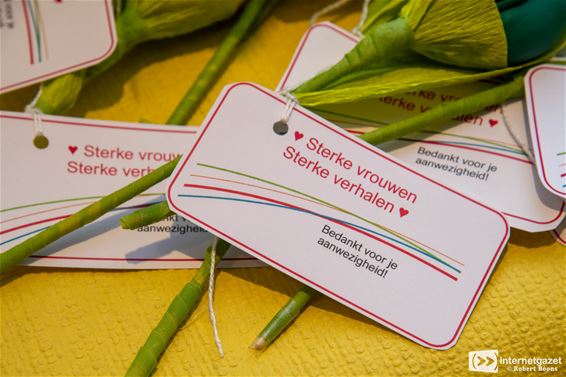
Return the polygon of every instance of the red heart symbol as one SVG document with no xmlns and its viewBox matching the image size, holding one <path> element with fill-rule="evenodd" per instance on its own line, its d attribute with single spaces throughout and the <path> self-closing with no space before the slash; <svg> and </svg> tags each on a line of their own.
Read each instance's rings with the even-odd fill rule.
<svg viewBox="0 0 566 377">
<path fill-rule="evenodd" d="M 72 154 L 73 154 L 77 151 L 78 147 L 76 146 L 68 146 L 68 148 L 71 153 Z"/>
<path fill-rule="evenodd" d="M 400 214 L 400 217 L 403 217 L 407 215 L 408 213 L 409 215 L 409 210 L 408 210 L 404 208 L 400 208 L 399 210 Z"/>
<path fill-rule="evenodd" d="M 299 140 L 304 137 L 304 134 L 298 131 L 295 131 L 294 135 L 295 139 L 295 141 Z"/>
<path fill-rule="evenodd" d="M 489 119 L 490 128 L 491 127 L 492 127 L 498 124 L 498 121 L 494 119 Z"/>
</svg>

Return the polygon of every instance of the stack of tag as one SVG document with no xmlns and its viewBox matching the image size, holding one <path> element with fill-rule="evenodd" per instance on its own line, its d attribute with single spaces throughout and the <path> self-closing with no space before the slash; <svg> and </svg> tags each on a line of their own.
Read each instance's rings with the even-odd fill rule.
<svg viewBox="0 0 566 377">
<path fill-rule="evenodd" d="M 554 92 L 546 88 L 564 78 L 564 69 L 549 65 L 534 68 L 527 78 L 527 100 L 532 140 L 529 136 L 521 100 L 481 114 L 457 117 L 455 126 L 443 132 L 427 131 L 375 148 L 355 136 L 367 129 L 384 125 L 489 86 L 489 82 L 432 91 L 421 91 L 367 102 L 326 108 L 316 114 L 295 105 L 292 99 L 279 93 L 289 90 L 339 59 L 358 41 L 355 36 L 329 23 L 313 25 L 303 38 L 276 93 L 254 84 L 240 83 L 225 87 L 200 129 L 80 120 L 68 118 L 8 113 L 0 115 L 2 162 L 2 203 L 1 242 L 2 252 L 100 197 L 188 151 L 175 170 L 166 195 L 170 208 L 180 215 L 128 234 L 118 228 L 118 219 L 125 211 L 143 207 L 159 200 L 166 187 L 162 184 L 77 232 L 54 243 L 33 258 L 29 263 L 53 266 L 121 268 L 182 268 L 198 266 L 211 237 L 206 231 L 222 238 L 248 253 L 233 251 L 226 259 L 231 266 L 260 265 L 253 256 L 424 346 L 445 350 L 456 343 L 509 238 L 509 226 L 533 232 L 555 230 L 564 217 L 564 127 L 546 127 L 556 121 L 564 123 L 559 87 Z M 113 24 L 100 26 L 110 31 L 105 52 L 62 67 L 35 67 L 48 54 L 46 43 L 30 38 L 27 55 L 17 63 L 28 67 L 27 73 L 2 82 L 2 90 L 10 90 L 97 62 L 113 50 Z M 39 127 L 50 143 L 48 149 L 37 150 L 31 142 Z M 536 165 L 528 158 L 532 147 Z"/>
</svg>

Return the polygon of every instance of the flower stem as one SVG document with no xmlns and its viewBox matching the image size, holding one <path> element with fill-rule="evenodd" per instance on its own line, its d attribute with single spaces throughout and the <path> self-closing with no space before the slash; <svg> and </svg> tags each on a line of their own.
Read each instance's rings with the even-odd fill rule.
<svg viewBox="0 0 566 377">
<path fill-rule="evenodd" d="M 133 212 L 120 218 L 120 223 L 122 228 L 132 230 L 144 226 L 149 225 L 162 220 L 174 214 L 169 208 L 166 201 L 160 202 Z"/>
<path fill-rule="evenodd" d="M 457 116 L 479 112 L 494 104 L 499 104 L 522 93 L 523 85 L 523 75 L 518 75 L 514 80 L 509 82 L 454 101 L 446 102 L 440 104 L 425 112 L 389 125 L 385 127 L 375 129 L 359 136 L 365 141 L 374 145 L 380 144 L 384 142 L 396 139 L 421 130 L 426 127 L 439 126 L 444 124 Z"/>
<path fill-rule="evenodd" d="M 286 327 L 290 325 L 293 320 L 299 316 L 299 315 L 316 293 L 317 292 L 308 286 L 303 285 L 299 291 L 286 303 L 261 332 L 254 341 L 250 347 L 257 350 L 262 350 L 266 348 L 284 331 Z"/>
<path fill-rule="evenodd" d="M 216 81 L 217 78 L 227 65 L 232 54 L 240 44 L 248 35 L 253 28 L 260 22 L 259 17 L 265 17 L 267 13 L 264 8 L 271 7 L 274 2 L 273 0 L 249 0 L 240 17 L 228 34 L 223 40 L 214 54 L 189 90 L 179 103 L 167 122 L 169 124 L 173 124 L 184 125 L 195 112 L 205 95 Z"/>
<path fill-rule="evenodd" d="M 169 342 L 194 309 L 205 291 L 208 283 L 210 274 L 211 256 L 212 247 L 209 247 L 206 252 L 204 261 L 193 278 L 181 291 L 174 299 L 158 324 L 152 331 L 145 343 L 140 349 L 131 365 L 124 376 L 149 376 L 157 364 L 161 355 L 165 350 Z M 215 262 L 217 264 L 227 251 L 230 245 L 224 241 L 219 240 L 216 247 L 216 253 Z"/>
<path fill-rule="evenodd" d="M 45 230 L 0 254 L 0 273 L 3 273 L 34 253 L 53 242 L 75 230 L 99 218 L 103 215 L 167 178 L 171 174 L 179 160 L 179 157 L 160 167 L 143 177 L 108 195 L 68 217 L 51 226 Z"/>
<path fill-rule="evenodd" d="M 491 105 L 501 103 L 523 92 L 523 76 L 519 75 L 513 81 L 458 100 L 448 102 L 438 105 L 426 112 L 384 127 L 375 129 L 359 136 L 360 138 L 374 145 L 393 140 L 408 134 L 421 130 L 427 126 L 438 124 L 448 121 L 457 116 L 481 111 Z M 299 290 L 271 320 L 258 336 L 252 345 L 252 348 L 260 350 L 268 347 L 290 324 L 308 304 L 317 291 L 304 284 Z"/>
</svg>

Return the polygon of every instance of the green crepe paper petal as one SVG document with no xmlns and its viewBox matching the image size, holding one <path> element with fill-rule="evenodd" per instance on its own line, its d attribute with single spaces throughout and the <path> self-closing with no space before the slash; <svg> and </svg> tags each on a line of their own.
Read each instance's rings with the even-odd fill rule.
<svg viewBox="0 0 566 377">
<path fill-rule="evenodd" d="M 189 33 L 230 17 L 235 13 L 244 0 L 225 0 L 221 1 L 199 0 L 168 0 L 164 1 L 148 0 L 127 1 L 122 11 L 116 20 L 116 27 L 118 42 L 115 50 L 109 58 L 88 70 L 87 76 L 92 77 L 100 74 L 118 61 L 129 51 L 140 43 L 151 40 L 167 38 Z"/>
<path fill-rule="evenodd" d="M 507 67 L 507 48 L 505 32 L 497 6 L 493 0 L 421 0 L 419 1 L 410 1 L 401 11 L 401 17 L 406 18 L 413 28 L 414 38 L 414 50 L 434 60 L 448 64 L 462 67 L 492 69 Z"/>
<path fill-rule="evenodd" d="M 187 33 L 204 27 L 220 20 L 226 19 L 232 16 L 244 0 L 224 0 L 220 1 L 200 0 L 169 0 L 165 1 L 145 0 L 126 1 L 124 13 L 129 12 L 136 15 L 143 24 L 143 28 L 147 31 L 147 39 L 159 39 L 171 37 Z"/>
<path fill-rule="evenodd" d="M 443 65 L 417 56 L 408 54 L 393 61 L 390 65 L 375 65 L 368 69 L 346 75 L 336 82 L 330 89 L 304 93 L 296 93 L 295 95 L 299 103 L 303 106 L 312 108 L 330 104 L 350 102 L 419 90 L 430 89 L 465 83 L 494 77 L 510 73 L 548 60 L 566 45 L 564 41 L 561 46 L 557 47 L 551 52 L 531 62 L 517 66 L 490 71 L 477 71 Z"/>
<path fill-rule="evenodd" d="M 81 90 L 85 80 L 85 70 L 80 70 L 49 81 L 44 84 L 41 90 L 41 94 L 35 106 L 38 109 L 45 114 L 57 114 L 69 110 L 74 104 Z"/>
</svg>

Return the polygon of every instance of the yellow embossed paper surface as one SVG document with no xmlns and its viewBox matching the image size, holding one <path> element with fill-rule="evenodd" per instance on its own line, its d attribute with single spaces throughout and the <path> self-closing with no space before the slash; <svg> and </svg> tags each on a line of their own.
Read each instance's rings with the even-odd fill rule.
<svg viewBox="0 0 566 377">
<path fill-rule="evenodd" d="M 155 375 L 231 376 L 310 375 L 316 376 L 357 375 L 393 376 L 459 376 L 468 374 L 468 351 L 496 348 L 503 357 L 564 357 L 566 266 L 566 250 L 555 242 L 549 233 L 531 234 L 513 230 L 510 242 L 458 343 L 449 351 L 433 351 L 417 345 L 326 298 L 319 297 L 267 351 L 259 353 L 247 348 L 255 336 L 299 286 L 293 280 L 270 268 L 229 270 L 219 273 L 216 289 L 215 308 L 226 357 L 220 359 L 214 344 L 205 299 L 172 342 L 159 364 Z M 52 269 L 19 267 L 6 276 L 0 289 L 1 309 L 1 337 L 0 376 L 60 375 L 105 376 L 123 375 L 136 353 L 175 295 L 194 274 L 193 270 L 132 272 Z M 158 123 L 165 121 L 227 30 L 225 26 L 216 29 L 143 46 L 126 57 L 124 61 L 87 86 L 77 105 L 69 115 L 134 122 L 142 118 Z M 252 81 L 275 88 L 307 26 L 308 17 L 328 3 L 323 1 L 287 1 L 276 8 L 274 14 L 244 46 L 205 100 L 190 124 L 200 123 L 224 85 L 236 81 Z M 0 97 L 2 109 L 19 110 L 34 96 L 36 87 Z M 358 17 L 356 2 L 343 10 L 344 18 L 330 18 L 345 27 L 353 27 Z M 499 375 L 527 376 L 538 373 L 514 373 L 500 367 Z"/>
</svg>

